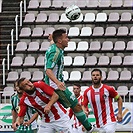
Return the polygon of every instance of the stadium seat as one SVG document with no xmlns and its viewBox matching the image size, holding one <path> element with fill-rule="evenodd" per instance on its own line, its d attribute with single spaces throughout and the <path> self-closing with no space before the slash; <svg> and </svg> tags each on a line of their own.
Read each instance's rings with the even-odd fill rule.
<svg viewBox="0 0 133 133">
<path fill-rule="evenodd" d="M 108 73 L 107 77 L 107 81 L 117 81 L 119 78 L 119 72 L 114 70 L 110 70 Z"/>
<path fill-rule="evenodd" d="M 92 35 L 92 31 L 91 27 L 83 27 L 81 30 L 80 36 L 91 36 Z"/>
<path fill-rule="evenodd" d="M 87 56 L 85 64 L 85 66 L 95 66 L 97 64 L 97 60 L 96 56 Z"/>
<path fill-rule="evenodd" d="M 59 14 L 57 13 L 50 13 L 47 21 L 50 22 L 58 22 L 59 20 Z"/>
<path fill-rule="evenodd" d="M 94 27 L 93 32 L 93 34 L 91 35 L 96 36 L 103 36 L 104 34 L 104 28 L 102 27 Z"/>
<path fill-rule="evenodd" d="M 40 51 L 46 51 L 49 47 L 50 46 L 50 42 L 42 42 L 40 47 Z"/>
<path fill-rule="evenodd" d="M 120 56 L 113 56 L 111 59 L 110 65 L 112 66 L 115 65 L 117 66 L 122 64 L 122 57 Z"/>
<path fill-rule="evenodd" d="M 126 56 L 125 56 L 123 60 L 123 63 L 124 67 L 126 65 L 132 66 L 133 64 L 133 56 L 128 55 Z"/>
<path fill-rule="evenodd" d="M 121 22 L 126 21 L 131 21 L 132 20 L 132 16 L 130 12 L 123 12 L 121 15 L 120 21 L 123 21 Z"/>
<path fill-rule="evenodd" d="M 70 74 L 69 81 L 80 81 L 81 77 L 81 72 L 79 71 L 71 71 Z"/>
<path fill-rule="evenodd" d="M 31 34 L 31 29 L 28 27 L 23 27 L 20 32 L 20 35 L 18 36 L 23 37 L 29 37 Z"/>
<path fill-rule="evenodd" d="M 112 26 L 108 27 L 105 29 L 105 33 L 104 36 L 115 36 L 116 34 L 116 27 Z"/>
<path fill-rule="evenodd" d="M 73 66 L 84 66 L 85 60 L 84 56 L 76 56 L 74 57 Z"/>
<path fill-rule="evenodd" d="M 26 51 L 27 49 L 27 43 L 25 42 L 18 42 L 16 46 L 15 52 L 16 51 L 17 52 Z"/>
<path fill-rule="evenodd" d="M 82 79 L 80 80 L 85 81 L 91 81 L 92 80 L 91 77 L 91 71 L 84 71 L 83 74 Z"/>
<path fill-rule="evenodd" d="M 65 13 L 62 13 L 60 18 L 59 22 L 69 22 L 71 20 L 67 18 Z"/>
<path fill-rule="evenodd" d="M 21 56 L 15 56 L 17 57 L 13 57 L 11 64 L 11 67 L 17 67 L 20 66 L 18 67 L 22 66 L 23 62 L 23 60 Z"/>
<path fill-rule="evenodd" d="M 76 49 L 76 42 L 74 41 L 69 41 L 68 43 L 68 47 L 65 47 L 64 51 L 75 51 Z"/>
<path fill-rule="evenodd" d="M 128 34 L 128 27 L 124 26 L 120 26 L 118 29 L 117 36 L 127 36 Z"/>
<path fill-rule="evenodd" d="M 122 70 L 124 71 L 121 71 L 119 80 L 122 81 L 124 80 L 129 81 L 130 80 L 132 76 L 131 75 L 131 71 L 127 70 Z"/>
<path fill-rule="evenodd" d="M 102 70 L 102 80 L 103 82 L 106 78 L 106 72 Z"/>
<path fill-rule="evenodd" d="M 30 0 L 29 3 L 28 7 L 26 8 L 31 9 L 37 9 L 39 6 L 39 1 L 37 0 Z"/>
<path fill-rule="evenodd" d="M 83 21 L 86 22 L 94 22 L 95 20 L 95 13 L 86 13 L 84 18 Z"/>
<path fill-rule="evenodd" d="M 47 8 L 51 7 L 51 0 L 41 0 L 40 7 L 39 5 L 40 10 L 42 8 Z"/>
<path fill-rule="evenodd" d="M 117 91 L 119 95 L 124 97 L 123 103 L 124 101 L 125 103 L 125 97 L 128 93 L 128 87 L 126 86 L 118 86 Z"/>
<path fill-rule="evenodd" d="M 111 51 L 113 48 L 113 42 L 111 41 L 104 41 L 102 44 L 101 51 Z"/>
<path fill-rule="evenodd" d="M 70 27 L 68 34 L 68 36 L 78 36 L 80 32 L 79 28 L 77 27 Z"/>
<path fill-rule="evenodd" d="M 87 5 L 87 4 L 86 0 L 77 0 L 75 4 L 79 7 L 85 8 Z"/>
<path fill-rule="evenodd" d="M 125 42 L 123 41 L 116 41 L 114 45 L 114 49 L 112 50 L 117 51 L 124 51 L 125 49 Z"/>
<path fill-rule="evenodd" d="M 59 8 L 63 7 L 63 1 L 61 0 L 53 0 L 52 5 L 52 7 Z"/>
<path fill-rule="evenodd" d="M 41 27 L 35 27 L 33 30 L 32 35 L 30 36 L 35 37 L 41 37 L 43 34 L 43 28 Z"/>
<path fill-rule="evenodd" d="M 34 13 L 27 13 L 25 16 L 23 23 L 24 22 L 34 22 L 35 21 L 35 17 Z"/>
<path fill-rule="evenodd" d="M 93 8 L 94 7 L 98 7 L 99 3 L 99 1 L 97 0 L 89 0 L 87 3 L 87 7 L 92 7 Z"/>
<path fill-rule="evenodd" d="M 33 56 L 29 56 L 25 57 L 23 65 L 24 66 L 28 67 L 26 66 L 32 66 L 33 67 L 35 63 L 35 57 Z"/>
<path fill-rule="evenodd" d="M 19 75 L 17 71 L 10 71 L 7 76 L 7 77 L 6 81 L 9 82 L 13 82 L 17 80 L 19 76 Z"/>
<path fill-rule="evenodd" d="M 129 92 L 129 102 L 131 102 L 131 96 L 133 96 L 133 86 L 131 86 Z"/>
<path fill-rule="evenodd" d="M 39 43 L 37 42 L 30 42 L 28 46 L 27 51 L 38 51 L 39 49 Z"/>
<path fill-rule="evenodd" d="M 133 51 L 133 41 L 128 41 L 127 44 L 126 51 Z"/>
<path fill-rule="evenodd" d="M 63 7 L 65 8 L 70 6 L 71 5 L 75 4 L 75 1 L 69 0 L 65 1 L 63 1 Z"/>
<path fill-rule="evenodd" d="M 37 16 L 35 22 L 46 22 L 47 20 L 47 14 L 45 13 L 39 12 L 41 13 L 37 14 Z"/>
<path fill-rule="evenodd" d="M 25 78 L 29 80 L 31 79 L 31 72 L 29 71 L 22 71 L 20 74 L 20 79 L 23 78 Z"/>
<path fill-rule="evenodd" d="M 44 76 L 44 73 L 41 71 L 34 71 L 32 75 L 31 81 L 35 82 L 33 81 L 39 81 L 43 80 Z"/>
<path fill-rule="evenodd" d="M 99 63 L 96 65 L 101 66 L 107 65 L 105 66 L 109 65 L 110 61 L 108 56 L 100 56 L 98 62 Z"/>
<path fill-rule="evenodd" d="M 131 28 L 130 26 L 129 36 L 133 36 L 133 25 Z"/>
<path fill-rule="evenodd" d="M 80 51 L 87 51 L 89 46 L 89 45 L 87 41 L 80 41 L 79 43 L 78 41 L 77 49 L 75 50 Z"/>
<path fill-rule="evenodd" d="M 105 13 L 97 13 L 95 21 L 98 22 L 105 22 L 107 19 L 107 14 Z"/>
<path fill-rule="evenodd" d="M 109 14 L 108 21 L 109 22 L 115 22 L 119 21 L 119 13 L 117 12 L 112 12 Z"/>
<path fill-rule="evenodd" d="M 4 96 L 4 102 L 5 104 L 8 103 L 7 101 L 7 97 L 10 97 L 9 101 L 10 104 L 11 102 L 11 96 L 15 93 L 14 88 L 10 86 L 5 86 L 7 87 L 4 87 L 2 95 L 3 98 Z"/>
<path fill-rule="evenodd" d="M 133 1 L 131 0 L 124 0 L 123 7 L 132 7 L 133 5 Z"/>
<path fill-rule="evenodd" d="M 71 66 L 72 64 L 72 57 L 70 56 L 64 56 L 64 66 Z"/>
<path fill-rule="evenodd" d="M 41 55 L 40 54 L 37 58 L 37 60 L 35 64 L 35 66 L 38 66 L 36 67 L 40 66 L 44 66 L 44 61 L 45 57 Z"/>
<path fill-rule="evenodd" d="M 111 7 L 121 7 L 123 5 L 123 1 L 121 0 L 112 0 L 111 3 Z"/>
<path fill-rule="evenodd" d="M 97 6 L 102 7 L 109 7 L 111 3 L 110 0 L 100 0 L 99 3 L 99 5 Z"/>
<path fill-rule="evenodd" d="M 90 44 L 89 51 L 99 51 L 101 47 L 101 45 L 99 41 L 92 41 Z"/>
<path fill-rule="evenodd" d="M 45 29 L 44 36 L 49 36 L 49 34 L 52 34 L 55 29 L 54 27 L 48 27 Z"/>
</svg>

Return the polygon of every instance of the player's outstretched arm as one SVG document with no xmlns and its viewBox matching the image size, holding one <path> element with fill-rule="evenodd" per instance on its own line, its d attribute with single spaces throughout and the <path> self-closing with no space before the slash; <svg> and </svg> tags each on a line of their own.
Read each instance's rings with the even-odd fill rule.
<svg viewBox="0 0 133 133">
<path fill-rule="evenodd" d="M 121 96 L 119 96 L 117 100 L 118 104 L 118 110 L 117 119 L 119 122 L 122 121 L 122 105 L 123 105 Z"/>
<path fill-rule="evenodd" d="M 30 119 L 29 121 L 23 123 L 23 125 L 28 126 L 35 120 L 37 120 L 38 116 L 38 113 L 35 113 Z"/>
<path fill-rule="evenodd" d="M 59 97 L 54 91 L 53 94 L 50 100 L 46 106 L 45 105 L 44 112 L 48 114 L 50 111 L 52 105 L 58 100 Z"/>
</svg>

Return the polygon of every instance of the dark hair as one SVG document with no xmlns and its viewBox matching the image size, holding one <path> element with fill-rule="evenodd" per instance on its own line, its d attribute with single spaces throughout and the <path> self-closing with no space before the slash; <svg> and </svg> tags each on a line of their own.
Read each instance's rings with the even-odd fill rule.
<svg viewBox="0 0 133 133">
<path fill-rule="evenodd" d="M 82 86 L 80 84 L 76 83 L 75 83 L 72 85 L 77 86 L 80 88 Z"/>
<path fill-rule="evenodd" d="M 18 85 L 18 80 L 20 79 L 17 79 L 14 83 L 14 87 L 15 89 Z"/>
<path fill-rule="evenodd" d="M 66 33 L 66 30 L 64 29 L 57 29 L 59 30 L 55 30 L 52 35 L 53 40 L 56 44 L 58 40 L 58 38 L 62 36 L 62 34 Z"/>
<path fill-rule="evenodd" d="M 93 69 L 91 72 L 91 76 L 94 71 L 98 71 L 102 77 L 102 71 L 99 69 Z"/>
<path fill-rule="evenodd" d="M 24 89 L 19 85 L 27 78 L 20 78 L 18 81 L 18 87 L 22 90 Z"/>
</svg>

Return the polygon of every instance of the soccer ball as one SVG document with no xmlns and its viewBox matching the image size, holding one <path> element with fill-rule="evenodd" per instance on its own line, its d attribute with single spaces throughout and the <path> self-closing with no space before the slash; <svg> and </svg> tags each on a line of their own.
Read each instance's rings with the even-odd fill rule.
<svg viewBox="0 0 133 133">
<path fill-rule="evenodd" d="M 72 6 L 67 7 L 65 11 L 66 17 L 71 20 L 75 20 L 79 18 L 81 13 L 81 11 L 79 7 L 75 5 L 70 5 Z"/>
</svg>

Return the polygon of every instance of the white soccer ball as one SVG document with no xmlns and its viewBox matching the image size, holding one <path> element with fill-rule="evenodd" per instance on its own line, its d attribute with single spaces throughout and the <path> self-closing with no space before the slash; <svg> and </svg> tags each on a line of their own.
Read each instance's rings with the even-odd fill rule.
<svg viewBox="0 0 133 133">
<path fill-rule="evenodd" d="M 67 7 L 65 11 L 66 17 L 71 20 L 75 20 L 79 18 L 81 13 L 81 11 L 79 7 L 75 5 L 70 5 L 72 6 Z"/>
</svg>

